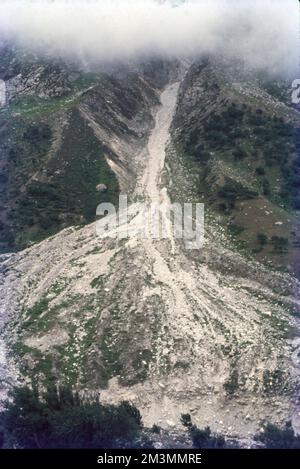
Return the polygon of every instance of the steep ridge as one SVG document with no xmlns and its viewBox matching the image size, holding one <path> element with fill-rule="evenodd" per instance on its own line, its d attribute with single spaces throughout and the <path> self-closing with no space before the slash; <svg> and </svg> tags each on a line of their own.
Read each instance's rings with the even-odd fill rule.
<svg viewBox="0 0 300 469">
<path fill-rule="evenodd" d="M 292 105 L 287 83 L 264 75 L 258 76 L 246 70 L 237 63 L 228 64 L 220 59 L 207 59 L 194 64 L 190 69 L 180 92 L 179 101 L 173 125 L 173 134 L 177 153 L 180 153 L 183 165 L 191 168 L 195 182 L 193 192 L 204 201 L 219 225 L 223 227 L 232 240 L 231 244 L 269 266 L 276 266 L 298 275 L 299 257 L 299 210 L 298 206 L 299 188 L 299 151 L 300 117 L 299 110 Z M 176 186 L 182 186 L 182 180 Z M 176 167 L 173 180 L 176 176 Z"/>
<path fill-rule="evenodd" d="M 181 412 L 191 412 L 196 423 L 210 425 L 214 429 L 230 435 L 246 436 L 255 432 L 263 418 L 279 423 L 291 417 L 295 404 L 294 399 L 298 384 L 297 370 L 290 358 L 296 346 L 293 328 L 297 324 L 292 313 L 298 306 L 295 293 L 299 291 L 299 284 L 289 274 L 274 272 L 231 249 L 225 234 L 214 225 L 210 216 L 206 221 L 207 235 L 205 247 L 199 251 L 187 250 L 182 242 L 173 238 L 158 240 L 137 236 L 143 228 L 144 212 L 131 206 L 129 210 L 129 220 L 125 227 L 131 235 L 129 239 L 97 238 L 95 223 L 81 228 L 68 228 L 32 247 L 3 259 L 1 306 L 1 321 L 5 324 L 6 356 L 18 363 L 20 381 L 34 381 L 44 385 L 53 380 L 71 383 L 84 393 L 99 392 L 103 402 L 117 402 L 124 399 L 132 401 L 140 410 L 146 425 L 178 426 Z M 169 201 L 168 190 L 172 198 L 178 186 L 164 161 L 180 164 L 179 152 L 170 134 L 179 85 L 175 82 L 168 85 L 160 95 L 161 106 L 152 108 L 154 125 L 144 151 L 132 153 L 136 169 L 136 188 L 131 198 L 150 202 Z M 1 369 L 6 382 L 15 374 L 10 365 Z M 80 110 L 98 132 L 91 115 L 82 105 Z M 184 78 L 181 91 L 187 84 Z"/>
<path fill-rule="evenodd" d="M 132 156 L 146 145 L 149 131 L 153 123 L 151 110 L 158 102 L 158 87 L 155 76 L 150 78 L 142 68 L 129 69 L 125 66 L 119 70 L 108 73 L 103 69 L 90 73 L 70 65 L 25 56 L 20 59 L 16 51 L 10 54 L 0 51 L 0 71 L 6 91 L 6 105 L 0 108 L 0 130 L 1 134 L 0 149 L 1 183 L 0 204 L 0 251 L 5 251 L 22 249 L 53 234 L 70 225 L 82 225 L 94 221 L 97 204 L 105 200 L 117 204 L 119 192 L 123 190 L 129 192 L 136 179 L 134 162 Z M 173 66 L 166 64 L 164 74 Z M 98 187 L 105 187 L 101 192 Z"/>
</svg>

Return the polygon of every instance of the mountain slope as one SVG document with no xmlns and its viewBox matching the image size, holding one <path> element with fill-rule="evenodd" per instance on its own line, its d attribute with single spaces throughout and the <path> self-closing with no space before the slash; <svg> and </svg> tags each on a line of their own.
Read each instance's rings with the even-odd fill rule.
<svg viewBox="0 0 300 469">
<path fill-rule="evenodd" d="M 103 239 L 97 237 L 95 223 L 82 228 L 67 228 L 56 235 L 19 253 L 3 256 L 2 299 L 1 320 L 6 323 L 7 359 L 6 380 L 13 379 L 9 359 L 18 363 L 20 380 L 39 382 L 42 386 L 54 379 L 59 382 L 68 382 L 85 393 L 99 392 L 103 402 L 129 399 L 140 409 L 146 425 L 158 424 L 168 426 L 179 425 L 180 412 L 191 412 L 195 422 L 231 435 L 246 436 L 256 430 L 263 418 L 279 423 L 290 417 L 293 412 L 298 381 L 296 363 L 291 361 L 292 350 L 297 354 L 298 340 L 295 334 L 297 302 L 299 283 L 288 274 L 276 272 L 256 261 L 246 258 L 235 249 L 232 240 L 213 214 L 208 203 L 206 226 L 206 244 L 201 251 L 187 250 L 183 243 L 173 238 L 163 240 L 141 239 L 136 236 L 127 240 Z M 189 76 L 178 76 L 181 82 L 177 109 L 178 82 L 169 83 L 160 96 L 161 105 L 157 108 L 155 100 L 151 108 L 154 124 L 145 147 L 132 145 L 132 160 L 136 173 L 131 200 L 166 201 L 177 196 L 187 200 L 197 200 L 198 173 L 190 174 L 178 143 L 179 112 L 182 107 L 182 96 L 190 89 Z M 136 211 L 130 208 L 127 228 L 132 235 L 143 228 L 143 209 Z M 93 111 L 84 104 L 78 109 L 97 134 L 103 132 L 104 122 L 96 126 Z M 190 107 L 198 111 L 197 102 L 193 96 Z M 182 127 L 185 134 L 190 130 Z"/>
<path fill-rule="evenodd" d="M 35 242 L 47 237 L 70 225 L 82 225 L 94 220 L 97 205 L 102 201 L 117 203 L 120 190 L 129 191 L 135 179 L 135 169 L 132 165 L 132 154 L 145 145 L 152 123 L 151 108 L 158 103 L 155 70 L 157 65 L 153 64 L 151 77 L 146 64 L 142 67 L 131 70 L 127 68 L 107 73 L 103 70 L 91 73 L 83 71 L 73 65 L 42 61 L 37 58 L 16 52 L 10 53 L 5 48 L 0 55 L 0 63 L 4 65 L 0 72 L 6 91 L 6 105 L 0 109 L 0 130 L 1 134 L 0 155 L 3 187 L 0 196 L 0 239 L 2 250 L 22 249 Z M 158 85 L 163 84 L 173 66 L 166 64 Z M 96 190 L 99 185 L 106 186 L 105 193 Z"/>
<path fill-rule="evenodd" d="M 289 270 L 298 276 L 299 262 L 299 220 L 298 209 L 299 187 L 299 140 L 300 118 L 299 112 L 289 104 L 287 84 L 265 76 L 257 77 L 242 68 L 240 64 L 233 63 L 228 65 L 220 59 L 209 59 L 195 64 L 190 68 L 181 91 L 173 126 L 174 140 L 183 165 L 192 169 L 195 181 L 194 196 L 202 199 L 211 210 L 217 224 L 223 226 L 232 238 L 232 243 L 242 251 L 255 257 L 260 261 Z"/>
</svg>

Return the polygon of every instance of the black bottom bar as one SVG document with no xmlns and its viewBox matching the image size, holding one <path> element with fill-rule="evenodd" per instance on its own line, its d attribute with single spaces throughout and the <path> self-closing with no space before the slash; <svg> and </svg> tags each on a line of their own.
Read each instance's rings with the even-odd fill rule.
<svg viewBox="0 0 300 469">
<path fill-rule="evenodd" d="M 114 465 L 121 468 L 142 467 L 153 467 L 165 465 L 173 467 L 178 465 L 182 467 L 191 466 L 214 467 L 217 463 L 219 468 L 227 466 L 236 467 L 244 464 L 250 466 L 260 464 L 273 464 L 286 466 L 290 462 L 292 463 L 300 457 L 300 450 L 187 450 L 182 449 L 178 450 L 0 450 L 0 463 L 4 468 L 4 463 L 21 467 L 27 465 L 31 467 L 57 467 L 62 464 L 67 468 L 111 467 Z"/>
</svg>

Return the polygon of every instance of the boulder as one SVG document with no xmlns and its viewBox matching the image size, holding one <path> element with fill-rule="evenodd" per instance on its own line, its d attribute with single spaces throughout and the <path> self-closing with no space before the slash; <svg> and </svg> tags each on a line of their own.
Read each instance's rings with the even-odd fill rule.
<svg viewBox="0 0 300 469">
<path fill-rule="evenodd" d="M 96 187 L 96 191 L 99 192 L 106 192 L 107 190 L 107 186 L 104 184 L 98 184 Z"/>
</svg>

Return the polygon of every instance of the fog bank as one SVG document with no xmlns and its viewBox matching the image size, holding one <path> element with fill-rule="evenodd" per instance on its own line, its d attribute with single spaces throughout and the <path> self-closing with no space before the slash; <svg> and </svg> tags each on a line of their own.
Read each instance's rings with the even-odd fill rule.
<svg viewBox="0 0 300 469">
<path fill-rule="evenodd" d="M 298 65 L 299 33 L 299 2 L 295 0 L 172 0 L 55 0 L 2 0 L 0 6 L 0 38 L 14 41 L 33 51 L 52 53 L 59 57 L 76 59 L 84 62 L 91 61 L 110 61 L 140 59 L 152 55 L 167 57 L 184 57 L 195 58 L 204 53 L 217 53 L 243 59 L 250 68 L 265 68 L 271 71 L 283 71 L 293 74 Z"/>
</svg>

